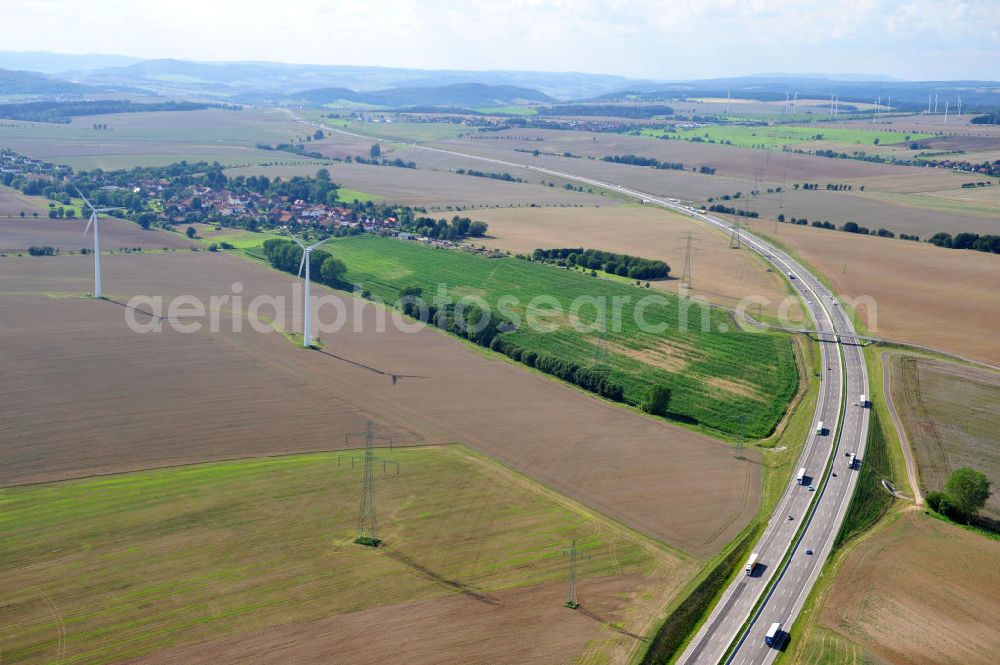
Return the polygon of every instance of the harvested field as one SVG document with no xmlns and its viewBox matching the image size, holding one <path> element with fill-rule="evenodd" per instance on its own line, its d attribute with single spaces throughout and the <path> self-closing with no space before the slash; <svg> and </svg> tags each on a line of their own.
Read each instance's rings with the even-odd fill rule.
<svg viewBox="0 0 1000 665">
<path fill-rule="evenodd" d="M 181 334 L 167 324 L 160 333 L 137 334 L 126 328 L 120 304 L 44 296 L 89 291 L 92 265 L 83 255 L 40 260 L 29 257 L 0 260 L 0 346 L 5 349 L 1 404 L 16 417 L 0 422 L 5 464 L 0 473 L 0 483 L 8 485 L 215 459 L 337 448 L 363 413 L 399 432 L 397 440 L 407 443 L 462 442 L 586 505 L 643 532 L 699 556 L 712 555 L 749 522 L 759 505 L 760 470 L 749 450 L 750 461 L 736 460 L 730 447 L 700 434 L 628 412 L 469 347 L 431 328 L 405 334 L 390 323 L 384 333 L 374 335 L 377 307 L 314 285 L 314 293 L 328 294 L 346 310 L 345 327 L 336 334 L 320 333 L 326 342 L 325 353 L 300 350 L 276 333 L 260 334 L 242 317 L 242 332 L 233 333 L 222 315 L 222 332 L 210 333 L 208 319 L 201 333 Z M 286 298 L 278 307 L 286 329 L 298 329 L 291 311 L 294 278 L 225 254 L 183 253 L 109 255 L 103 262 L 105 292 L 120 303 L 137 294 L 172 296 L 191 293 L 208 306 L 210 295 L 230 295 L 233 282 L 242 284 L 245 309 L 257 293 Z M 274 309 L 266 306 L 260 314 L 275 318 Z M 329 308 L 320 317 L 329 323 L 334 317 Z M 291 434 L 290 421 L 304 428 Z"/>
<path fill-rule="evenodd" d="M 41 217 L 37 219 L 30 218 L 0 219 L 0 252 L 7 253 L 23 252 L 33 245 L 48 246 L 64 251 L 78 251 L 82 248 L 93 248 L 92 235 L 83 235 L 88 219 L 55 219 Z M 163 249 L 188 249 L 196 244 L 180 234 L 144 229 L 132 222 L 113 218 L 102 217 L 99 222 L 102 253 L 106 251 L 116 251 L 122 248 Z"/>
<path fill-rule="evenodd" d="M 860 645 L 878 660 L 911 665 L 986 665 L 994 662 L 1000 643 L 1000 607 L 996 592 L 1000 585 L 1000 543 L 912 510 L 877 531 L 857 545 L 839 568 L 831 590 L 819 613 L 819 624 Z M 832 662 L 826 659 L 809 662 Z"/>
<path fill-rule="evenodd" d="M 683 216 L 658 208 L 629 206 L 611 209 L 497 209 L 477 212 L 476 217 L 489 223 L 490 238 L 480 241 L 485 245 L 520 253 L 531 253 L 535 248 L 585 247 L 663 260 L 671 266 L 671 275 L 676 278 L 683 273 L 685 242 L 681 236 L 689 231 L 692 235 L 692 295 L 730 307 L 736 306 L 742 298 L 752 295 L 765 297 L 772 303 L 762 310 L 766 315 L 777 316 L 780 303 L 789 294 L 782 278 L 770 270 L 756 254 L 729 249 L 729 237 Z M 651 283 L 655 287 L 676 293 L 680 283 L 679 278 Z M 797 301 L 791 301 L 787 317 L 794 322 L 801 322 L 803 314 Z M 755 315 L 758 310 L 755 304 L 747 309 Z"/>
<path fill-rule="evenodd" d="M 477 602 L 461 595 L 370 609 L 311 622 L 281 626 L 245 636 L 202 643 L 131 661 L 135 665 L 152 665 L 185 662 L 211 662 L 217 665 L 286 662 L 316 665 L 330 663 L 333 656 L 339 665 L 366 665 L 377 662 L 392 662 L 405 652 L 407 665 L 467 665 L 471 663 L 511 663 L 541 665 L 605 657 L 601 662 L 624 663 L 624 646 L 609 649 L 607 643 L 613 641 L 631 645 L 641 636 L 628 634 L 630 622 L 620 629 L 611 626 L 629 612 L 624 599 L 636 597 L 626 577 L 591 579 L 580 583 L 581 593 L 587 593 L 586 605 L 573 613 L 562 606 L 566 585 L 555 583 L 491 594 L 497 604 Z"/>
<path fill-rule="evenodd" d="M 1000 365 L 1000 346 L 996 342 L 995 312 L 1000 311 L 1000 257 L 976 251 L 938 248 L 928 244 L 780 224 L 777 240 L 792 248 L 799 256 L 822 273 L 838 294 L 847 298 L 872 297 L 877 305 L 877 320 L 866 321 L 863 307 L 861 321 L 872 335 L 898 341 L 929 346 L 948 352 Z M 771 234 L 773 225 L 755 221 L 750 228 Z"/>
<path fill-rule="evenodd" d="M 934 178 L 934 182 L 950 183 L 941 188 L 958 186 L 969 176 L 942 170 L 900 166 L 730 146 L 677 140 L 662 140 L 644 136 L 547 130 L 525 130 L 517 129 L 483 138 L 440 141 L 433 145 L 521 163 L 539 164 L 570 172 L 583 168 L 604 170 L 606 180 L 618 182 L 612 174 L 648 171 L 665 179 L 683 172 L 601 162 L 603 156 L 629 154 L 656 158 L 662 161 L 683 163 L 689 175 L 692 168 L 704 165 L 718 168 L 715 176 L 698 175 L 710 187 L 713 180 L 718 182 L 709 196 L 740 190 L 749 191 L 758 177 L 767 186 L 781 186 L 796 182 L 869 182 L 881 177 L 900 178 Z M 560 155 L 567 151 L 584 158 L 578 159 L 528 154 L 535 149 Z M 743 181 L 743 186 L 732 190 L 722 184 L 725 177 Z M 690 198 L 695 192 L 682 190 L 671 194 Z M 599 171 L 588 174 L 602 178 Z"/>
<path fill-rule="evenodd" d="M 559 205 L 577 206 L 616 205 L 619 201 L 597 195 L 568 191 L 560 187 L 549 187 L 538 184 L 509 182 L 422 168 L 415 169 L 342 163 L 322 164 L 330 173 L 332 180 L 347 187 L 382 197 L 382 201 L 429 207 L 478 207 L 498 205 L 502 206 Z M 294 175 L 313 176 L 318 166 L 309 164 L 300 166 L 261 166 L 227 169 L 227 175 L 266 175 L 270 178 L 277 176 L 286 178 Z M 487 170 L 482 163 L 477 163 L 476 168 Z"/>
<path fill-rule="evenodd" d="M 917 356 L 894 354 L 891 362 L 893 397 L 916 457 L 921 483 L 930 491 L 941 491 L 950 473 L 959 468 L 968 466 L 985 473 L 992 483 L 994 492 L 981 513 L 984 517 L 1000 523 L 1000 471 L 1000 449 L 997 425 L 1000 421 L 1000 373 Z"/>
<path fill-rule="evenodd" d="M 47 216 L 48 210 L 46 202 L 42 199 L 23 195 L 17 189 L 0 185 L 0 218 L 19 218 L 22 212 L 29 217 L 34 213 L 40 216 Z"/>
<path fill-rule="evenodd" d="M 164 165 L 180 161 L 218 161 L 227 165 L 242 165 L 293 159 L 305 161 L 301 156 L 255 148 L 256 143 L 290 143 L 303 132 L 303 126 L 281 111 L 248 109 L 240 111 L 210 109 L 198 111 L 133 113 L 78 117 L 68 124 L 13 122 L 0 125 L 0 144 L 23 154 L 79 169 L 102 168 L 106 170 L 153 165 Z M 109 130 L 94 130 L 93 123 L 108 123 Z"/>
<path fill-rule="evenodd" d="M 149 655 L 180 645 L 195 645 L 187 656 L 167 653 L 157 661 L 205 662 L 210 653 L 230 657 L 260 648 L 276 663 L 291 636 L 314 658 L 344 663 L 338 638 L 357 635 L 358 627 L 391 614 L 400 622 L 399 638 L 420 636 L 425 649 L 456 647 L 459 653 L 473 653 L 484 639 L 506 661 L 525 647 L 495 627 L 498 621 L 539 649 L 532 662 L 546 663 L 552 648 L 562 648 L 621 663 L 656 614 L 696 571 L 697 563 L 659 547 L 456 446 L 379 450 L 378 456 L 399 465 L 399 472 L 376 473 L 383 545 L 374 550 L 353 543 L 362 470 L 345 455 L 331 453 L 205 464 L 0 491 L 4 512 L 0 577 L 6 599 L 0 610 L 0 638 L 5 662 L 106 663 Z M 574 537 L 585 556 L 579 564 L 581 612 L 571 612 L 562 606 L 567 563 L 559 553 Z M 443 635 L 423 623 L 462 614 L 467 619 Z M 230 643 L 221 649 L 209 641 L 221 638 Z M 372 662 L 366 649 L 357 650 L 364 662 Z"/>
</svg>

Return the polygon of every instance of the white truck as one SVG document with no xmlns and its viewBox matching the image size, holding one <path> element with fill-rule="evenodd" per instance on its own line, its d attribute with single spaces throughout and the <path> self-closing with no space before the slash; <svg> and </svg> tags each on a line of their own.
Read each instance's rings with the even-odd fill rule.
<svg viewBox="0 0 1000 665">
<path fill-rule="evenodd" d="M 852 470 L 855 468 L 856 464 L 856 457 L 855 453 L 851 452 L 849 456 L 848 463 L 848 468 Z"/>
<path fill-rule="evenodd" d="M 745 571 L 747 576 L 752 576 L 755 570 L 758 560 L 758 552 L 753 552 L 750 556 L 746 564 Z"/>
<path fill-rule="evenodd" d="M 824 434 L 825 430 L 824 423 L 823 421 L 819 421 L 817 424 L 816 431 L 816 435 L 821 436 Z"/>
<path fill-rule="evenodd" d="M 796 483 L 800 485 L 805 485 L 805 481 L 806 467 L 800 468 L 796 477 Z"/>
<path fill-rule="evenodd" d="M 766 645 L 771 647 L 778 646 L 781 633 L 781 622 L 776 622 L 772 623 L 767 633 L 766 633 L 764 641 Z"/>
<path fill-rule="evenodd" d="M 859 398 L 859 400 L 858 405 L 862 408 L 867 408 L 868 404 L 867 398 L 866 394 L 861 394 Z"/>
</svg>

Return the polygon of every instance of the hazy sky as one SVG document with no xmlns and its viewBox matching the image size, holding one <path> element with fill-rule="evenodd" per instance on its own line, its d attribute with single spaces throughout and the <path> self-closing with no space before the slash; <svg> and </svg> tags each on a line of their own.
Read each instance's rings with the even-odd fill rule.
<svg viewBox="0 0 1000 665">
<path fill-rule="evenodd" d="M 233 0 L 86 0 L 0 0 L 0 12 L 5 28 L 1 50 L 45 50 L 69 53 L 102 53 L 204 60 L 247 60 L 433 68 L 580 71 L 662 79 L 690 78 L 768 72 L 882 73 L 908 79 L 1000 79 L 1000 0 L 425 0 Z"/>
</svg>

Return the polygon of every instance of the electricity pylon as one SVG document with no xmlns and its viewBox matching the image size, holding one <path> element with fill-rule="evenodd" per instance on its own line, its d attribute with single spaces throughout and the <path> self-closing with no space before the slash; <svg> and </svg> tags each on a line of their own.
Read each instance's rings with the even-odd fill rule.
<svg viewBox="0 0 1000 665">
<path fill-rule="evenodd" d="M 348 433 L 344 439 L 348 439 L 352 436 L 365 436 L 365 448 L 363 458 L 363 482 L 362 493 L 357 524 L 355 543 L 372 547 L 376 547 L 383 541 L 379 538 L 373 468 L 373 462 L 377 459 L 374 455 L 374 443 L 376 439 L 392 441 L 387 437 L 375 437 L 373 421 L 367 420 L 365 432 Z"/>
</svg>

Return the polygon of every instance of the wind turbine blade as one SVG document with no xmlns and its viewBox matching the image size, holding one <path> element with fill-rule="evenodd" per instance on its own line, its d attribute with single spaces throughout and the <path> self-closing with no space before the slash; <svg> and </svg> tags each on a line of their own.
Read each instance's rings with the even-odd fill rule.
<svg viewBox="0 0 1000 665">
<path fill-rule="evenodd" d="M 318 247 L 329 240 L 330 238 L 328 237 L 314 244 L 309 247 L 310 250 L 314 249 Z"/>
<path fill-rule="evenodd" d="M 94 210 L 94 207 L 89 201 L 82 193 L 79 189 L 79 188 L 74 185 L 74 188 L 77 192 L 80 197 L 85 203 L 85 204 L 93 210 Z"/>
<path fill-rule="evenodd" d="M 302 274 L 303 268 L 305 264 L 307 253 L 303 251 L 298 272 L 298 277 L 302 278 Z"/>
<path fill-rule="evenodd" d="M 92 212 L 87 225 L 84 232 L 84 237 L 90 231 L 91 226 L 94 222 L 97 215 L 96 211 Z"/>
</svg>

